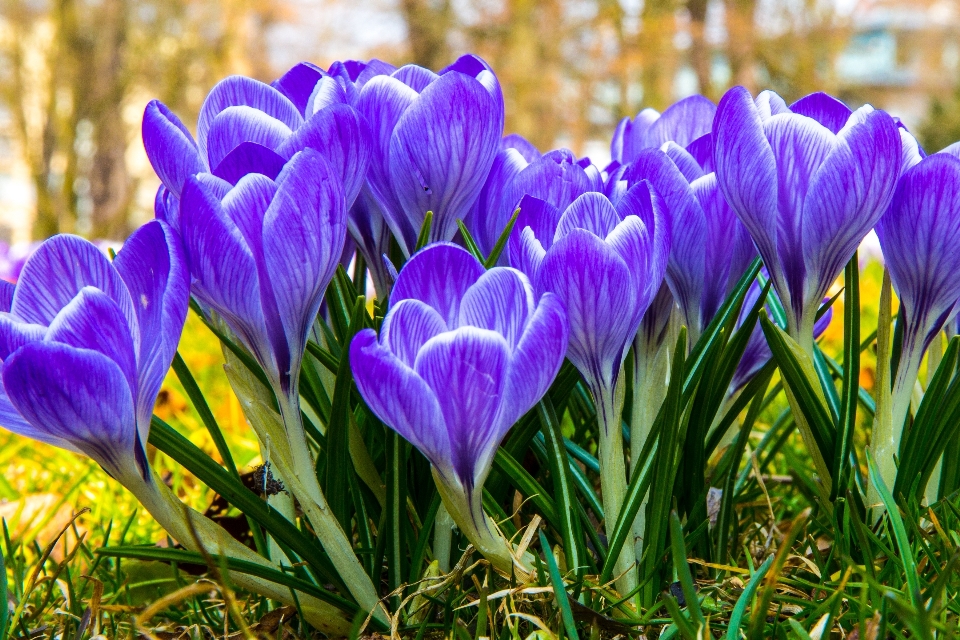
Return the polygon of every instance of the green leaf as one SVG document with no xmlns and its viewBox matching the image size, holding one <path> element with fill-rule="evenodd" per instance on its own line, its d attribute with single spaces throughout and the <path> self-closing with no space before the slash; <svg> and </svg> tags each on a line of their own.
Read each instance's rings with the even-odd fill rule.
<svg viewBox="0 0 960 640">
<path fill-rule="evenodd" d="M 192 296 L 190 302 L 190 307 L 198 317 L 205 325 L 220 341 L 225 346 L 232 352 L 251 373 L 253 373 L 262 384 L 273 393 L 270 383 L 262 369 L 244 348 L 231 339 L 207 318 L 199 304 Z"/>
<path fill-rule="evenodd" d="M 462 220 L 458 219 L 457 224 L 464 242 L 466 248 L 479 262 L 483 263 L 485 259 L 474 238 L 465 225 Z"/>
<path fill-rule="evenodd" d="M 300 591 L 337 607 L 349 615 L 355 615 L 359 609 L 356 604 L 318 586 L 289 574 L 260 564 L 209 553 L 208 557 L 216 562 L 218 566 L 224 566 L 230 570 L 254 576 Z M 117 558 L 127 558 L 208 567 L 207 559 L 202 554 L 185 550 L 147 546 L 121 546 L 96 549 L 98 555 Z"/>
<path fill-rule="evenodd" d="M 538 404 L 538 412 L 540 416 L 550 472 L 554 488 L 554 499 L 557 509 L 567 566 L 575 571 L 578 577 L 583 575 L 586 568 L 586 554 L 583 544 L 583 533 L 580 528 L 579 516 L 574 506 L 576 498 L 572 475 L 570 471 L 571 465 L 564 445 L 560 424 L 550 397 L 546 395 Z"/>
<path fill-rule="evenodd" d="M 252 518 L 277 540 L 291 549 L 325 580 L 331 582 L 344 592 L 347 592 L 329 560 L 320 550 L 316 539 L 308 537 L 292 523 L 269 507 L 265 501 L 244 486 L 233 476 L 188 440 L 155 415 L 152 420 L 149 442 L 181 465 L 206 485 L 246 515 Z"/>
<path fill-rule="evenodd" d="M 762 329 L 787 385 L 790 387 L 811 430 L 813 438 L 824 460 L 833 460 L 834 425 L 829 414 L 813 384 L 817 377 L 809 358 L 795 342 L 781 329 L 769 320 L 765 313 L 760 313 L 760 321 Z"/>
<path fill-rule="evenodd" d="M 894 499 L 879 473 L 872 455 L 868 448 L 866 454 L 870 480 L 877 492 L 886 510 L 903 567 L 911 604 L 918 612 L 924 607 L 916 561 L 910 543 L 899 509 Z"/>
<path fill-rule="evenodd" d="M 838 427 L 833 448 L 835 454 L 831 462 L 831 476 L 834 480 L 831 486 L 831 502 L 835 500 L 846 491 L 850 470 L 849 458 L 853 449 L 853 437 L 856 426 L 856 419 L 859 393 L 860 355 L 860 297 L 858 257 L 856 251 L 845 268 L 844 287 L 845 292 L 844 315 L 844 355 L 841 399 Z M 833 387 L 831 376 L 829 386 Z"/>
<path fill-rule="evenodd" d="M 503 473 L 508 480 L 524 497 L 529 498 L 546 521 L 560 529 L 557 525 L 558 519 L 557 509 L 553 501 L 545 490 L 516 459 L 511 456 L 504 448 L 499 448 L 495 454 L 494 463 L 495 467 Z"/>
<path fill-rule="evenodd" d="M 423 563 L 433 527 L 441 504 L 441 500 L 439 492 L 435 492 L 431 501 L 423 521 L 420 532 L 410 565 L 410 571 L 408 580 L 408 584 L 415 585 L 420 578 Z"/>
<path fill-rule="evenodd" d="M 335 374 L 338 372 L 340 360 L 339 357 L 335 356 L 329 351 L 312 341 L 307 341 L 306 346 L 306 351 L 331 372 Z"/>
<path fill-rule="evenodd" d="M 504 249 L 516 222 L 520 212 L 518 207 L 514 212 L 498 239 L 490 254 L 484 264 L 488 270 L 496 265 Z"/>
<path fill-rule="evenodd" d="M 684 542 L 682 526 L 676 511 L 671 511 L 670 518 L 670 528 L 671 546 L 674 565 L 686 603 L 687 609 L 691 616 L 692 620 L 698 631 L 706 628 L 706 622 L 701 610 L 697 592 L 691 575 Z"/>
<path fill-rule="evenodd" d="M 404 516 L 407 497 L 406 444 L 399 434 L 391 429 L 387 432 L 386 445 L 386 490 L 387 498 L 384 516 L 386 527 L 378 528 L 378 538 L 386 538 L 385 552 L 388 565 L 388 582 L 390 592 L 397 592 L 405 580 L 407 559 L 405 552 L 405 534 L 409 524 Z M 399 609 L 401 596 L 399 593 L 391 599 L 394 611 Z"/>
<path fill-rule="evenodd" d="M 788 557 L 793 550 L 793 546 L 801 531 L 805 528 L 810 509 L 808 508 L 795 518 L 791 527 L 781 542 L 772 564 L 772 570 L 767 577 L 764 589 L 752 613 L 748 638 L 752 640 L 762 640 L 768 636 L 764 635 L 769 605 L 773 598 L 778 577 L 785 564 Z"/>
<path fill-rule="evenodd" d="M 329 507 L 345 531 L 349 531 L 351 518 L 348 474 L 354 473 L 350 452 L 350 421 L 352 416 L 351 395 L 354 385 L 348 357 L 341 357 L 334 388 L 330 418 L 326 431 L 326 472 L 324 488 Z M 365 296 L 356 297 L 349 324 L 342 344 L 345 351 L 353 337 L 363 328 L 367 315 L 365 304 Z"/>
<path fill-rule="evenodd" d="M 751 577 L 748 583 L 738 599 L 731 614 L 728 626 L 727 640 L 740 640 L 740 630 L 745 613 L 747 608 L 753 599 L 761 582 L 775 559 L 771 554 Z"/>
<path fill-rule="evenodd" d="M 240 475 L 228 446 L 220 428 L 206 400 L 195 379 L 178 351 L 175 355 L 172 365 L 173 370 L 194 406 L 216 447 L 227 468 L 239 481 Z M 256 548 L 262 555 L 267 547 L 260 528 L 252 519 L 248 518 L 248 522 L 254 539 Z"/>
<path fill-rule="evenodd" d="M 421 228 L 419 232 L 416 245 L 414 251 L 411 253 L 415 253 L 427 245 L 429 241 L 434 214 L 433 211 L 427 211 L 424 218 Z"/>
<path fill-rule="evenodd" d="M 663 601 L 676 628 L 685 640 L 700 640 L 700 636 L 681 611 L 676 598 L 669 594 L 664 594 Z"/>
<path fill-rule="evenodd" d="M 548 568 L 549 575 L 566 634 L 572 640 L 579 640 L 579 638 L 564 583 L 548 542 L 542 530 L 539 530 L 539 538 Z"/>
<path fill-rule="evenodd" d="M 7 573 L 5 565 L 5 550 L 0 547 L 0 579 L 0 603 L 4 603 L 0 608 L 0 640 L 6 640 L 8 636 L 8 626 L 10 610 L 8 604 L 8 588 Z M 6 529 L 6 524 L 4 521 L 4 529 Z M 8 551 L 10 546 L 7 546 Z M 7 544 L 9 545 L 9 538 Z"/>
</svg>

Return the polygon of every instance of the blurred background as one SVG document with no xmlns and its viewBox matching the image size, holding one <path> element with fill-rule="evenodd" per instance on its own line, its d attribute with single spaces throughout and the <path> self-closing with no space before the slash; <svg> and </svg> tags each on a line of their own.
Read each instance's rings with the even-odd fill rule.
<svg viewBox="0 0 960 640">
<path fill-rule="evenodd" d="M 468 50 L 480 54 L 495 67 L 507 99 L 507 131 L 523 134 L 542 149 L 563 145 L 603 166 L 609 159 L 609 137 L 618 119 L 648 106 L 661 110 L 677 99 L 699 92 L 715 100 L 732 84 L 775 89 L 789 102 L 816 89 L 831 92 L 854 106 L 868 102 L 901 117 L 929 150 L 936 150 L 960 137 L 960 0 L 14 0 L 0 0 L 0 241 L 14 245 L 64 232 L 118 240 L 150 217 L 157 183 L 143 150 L 139 132 L 142 110 L 150 98 L 160 98 L 192 128 L 206 91 L 225 74 L 240 73 L 270 81 L 301 59 L 325 66 L 337 59 L 380 57 L 396 64 L 411 62 L 438 69 Z"/>
</svg>

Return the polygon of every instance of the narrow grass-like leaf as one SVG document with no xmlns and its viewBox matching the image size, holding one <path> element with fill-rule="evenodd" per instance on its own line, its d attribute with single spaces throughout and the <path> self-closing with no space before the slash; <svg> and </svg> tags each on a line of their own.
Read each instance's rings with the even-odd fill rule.
<svg viewBox="0 0 960 640">
<path fill-rule="evenodd" d="M 747 607 L 751 604 L 761 582 L 772 564 L 774 560 L 774 556 L 770 555 L 751 577 L 743 591 L 738 598 L 730 617 L 727 634 L 727 640 L 740 640 L 740 630 Z"/>
<path fill-rule="evenodd" d="M 431 233 L 432 221 L 434 216 L 433 211 L 427 211 L 424 218 L 421 228 L 419 232 L 415 248 L 412 253 L 415 253 L 427 245 Z"/>
<path fill-rule="evenodd" d="M 190 307 L 207 328 L 235 355 L 251 373 L 253 373 L 262 384 L 273 393 L 272 388 L 267 378 L 262 369 L 244 348 L 238 344 L 224 333 L 212 322 L 207 318 L 199 304 L 192 296 L 190 302 Z"/>
<path fill-rule="evenodd" d="M 568 597 L 564 583 L 548 542 L 542 530 L 539 530 L 540 543 L 547 563 L 550 580 L 553 588 L 558 608 L 561 613 L 561 618 L 568 638 L 572 640 L 580 640 L 577 631 Z"/>
<path fill-rule="evenodd" d="M 895 542 L 898 548 L 911 603 L 916 610 L 920 611 L 924 606 L 917 567 L 908 535 L 897 504 L 879 473 L 872 455 L 868 448 L 866 455 L 870 480 L 884 505 L 890 524 Z"/>
<path fill-rule="evenodd" d="M 339 357 L 333 355 L 331 352 L 312 341 L 308 341 L 306 347 L 307 352 L 323 365 L 326 369 L 335 374 L 337 373 L 339 367 L 340 361 Z"/>
<path fill-rule="evenodd" d="M 846 493 L 850 470 L 849 458 L 853 447 L 853 435 L 855 430 L 859 391 L 860 357 L 860 295 L 858 258 L 856 252 L 846 266 L 844 281 L 845 298 L 844 305 L 844 357 L 841 400 L 838 425 L 833 449 L 834 456 L 831 462 L 831 476 L 834 480 L 831 486 L 831 501 Z M 833 387 L 832 378 L 829 387 Z"/>
<path fill-rule="evenodd" d="M 705 628 L 706 622 L 701 609 L 697 593 L 690 570 L 683 537 L 683 529 L 676 511 L 670 511 L 670 528 L 671 546 L 674 565 L 686 603 L 687 609 L 691 616 L 692 620 L 698 631 Z"/>
<path fill-rule="evenodd" d="M 327 590 L 285 572 L 262 565 L 230 557 L 209 553 L 205 555 L 191 551 L 151 546 L 119 546 L 96 549 L 96 554 L 108 557 L 134 559 L 207 567 L 207 558 L 212 559 L 219 565 L 231 570 L 261 578 L 300 591 L 337 607 L 349 615 L 355 615 L 359 609 L 357 605 Z"/>
<path fill-rule="evenodd" d="M 540 416 L 546 449 L 547 459 L 554 488 L 554 500 L 557 510 L 567 566 L 575 570 L 577 576 L 581 576 L 586 568 L 585 551 L 583 547 L 583 536 L 577 511 L 573 506 L 576 501 L 576 493 L 561 430 L 554 406 L 549 396 L 545 396 L 538 405 L 537 409 Z"/>
<path fill-rule="evenodd" d="M 406 477 L 406 444 L 396 431 L 390 430 L 387 436 L 386 459 L 386 488 L 387 500 L 384 512 L 386 527 L 378 528 L 378 537 L 386 538 L 385 550 L 388 567 L 388 582 L 390 592 L 396 592 L 403 583 L 406 577 L 405 569 L 407 558 L 405 553 L 405 534 L 408 528 L 404 520 L 407 494 Z M 399 594 L 392 598 L 393 610 L 399 609 L 400 599 Z"/>
<path fill-rule="evenodd" d="M 8 636 L 9 609 L 8 602 L 8 587 L 7 574 L 5 562 L 5 554 L 9 549 L 9 545 L 5 549 L 0 547 L 0 579 L 0 603 L 4 603 L 0 608 L 0 640 L 6 640 Z"/>
<path fill-rule="evenodd" d="M 328 558 L 320 552 L 317 541 L 308 537 L 293 524 L 271 509 L 267 504 L 187 439 L 154 415 L 151 427 L 149 442 L 188 470 L 203 483 L 245 514 L 251 517 L 276 539 L 286 545 L 304 560 L 322 577 L 338 586 L 342 591 L 346 591 Z"/>
<path fill-rule="evenodd" d="M 792 391 L 809 426 L 817 446 L 824 460 L 831 460 L 833 456 L 834 426 L 827 410 L 813 386 L 815 375 L 806 356 L 795 342 L 761 312 L 760 323 L 771 350 L 784 378 Z"/>
<path fill-rule="evenodd" d="M 351 512 L 348 474 L 354 473 L 350 452 L 350 422 L 352 414 L 351 397 L 353 386 L 353 377 L 347 356 L 340 359 L 333 395 L 330 420 L 326 430 L 326 472 L 324 488 L 329 507 L 345 531 L 349 531 Z M 355 301 L 347 330 L 342 343 L 345 350 L 355 334 L 362 329 L 367 316 L 364 296 L 358 296 Z"/>
<path fill-rule="evenodd" d="M 416 584 L 420 578 L 423 563 L 430 538 L 441 503 L 440 493 L 436 492 L 431 500 L 430 504 L 424 517 L 414 552 L 410 564 L 410 571 L 408 581 L 409 584 Z"/>
<path fill-rule="evenodd" d="M 752 640 L 762 640 L 766 637 L 765 628 L 768 608 L 773 598 L 778 577 L 793 549 L 793 545 L 800 533 L 805 528 L 810 512 L 809 507 L 795 519 L 791 527 L 781 542 L 771 569 L 767 573 L 765 586 L 751 616 L 748 638 Z"/>
<path fill-rule="evenodd" d="M 680 609 L 677 599 L 673 595 L 665 594 L 663 598 L 663 602 L 673 622 L 676 629 L 685 640 L 700 640 L 700 635 Z M 669 630 L 667 630 L 661 638 L 669 637 Z"/>
<path fill-rule="evenodd" d="M 501 471 L 509 481 L 524 497 L 529 498 L 546 521 L 560 529 L 557 525 L 558 517 L 556 506 L 548 493 L 524 467 L 504 449 L 500 447 L 495 454 L 494 463 L 495 467 Z"/>
<path fill-rule="evenodd" d="M 461 219 L 457 219 L 457 225 L 462 237 L 466 249 L 480 262 L 484 262 L 484 257 L 475 240 Z"/>
<path fill-rule="evenodd" d="M 520 212 L 518 207 L 512 215 L 484 263 L 488 270 L 496 265 L 504 249 L 518 217 Z"/>
</svg>

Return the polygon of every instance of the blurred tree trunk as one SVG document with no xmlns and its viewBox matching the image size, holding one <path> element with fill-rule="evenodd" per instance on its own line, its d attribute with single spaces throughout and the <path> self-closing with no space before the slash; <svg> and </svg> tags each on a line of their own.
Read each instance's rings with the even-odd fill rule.
<svg viewBox="0 0 960 640">
<path fill-rule="evenodd" d="M 755 22 L 756 0 L 727 0 L 726 13 L 727 18 L 728 46 L 728 54 L 731 70 L 731 84 L 744 86 L 754 94 L 757 89 L 755 39 Z"/>
<path fill-rule="evenodd" d="M 690 56 L 692 65 L 698 80 L 698 89 L 700 93 L 709 97 L 714 98 L 711 82 L 711 53 L 705 35 L 707 0 L 687 0 L 687 7 L 691 20 L 691 33 L 692 39 Z"/>
<path fill-rule="evenodd" d="M 453 25 L 453 11 L 449 0 L 402 0 L 401 9 L 408 31 L 408 43 L 412 57 L 412 61 L 416 64 L 436 71 L 452 62 L 447 39 Z"/>
<path fill-rule="evenodd" d="M 645 105 L 662 111 L 673 102 L 673 82 L 676 69 L 677 52 L 673 42 L 676 29 L 674 12 L 676 8 L 675 0 L 645 0 L 642 17 L 642 31 L 639 38 L 642 55 L 643 101 Z"/>
</svg>

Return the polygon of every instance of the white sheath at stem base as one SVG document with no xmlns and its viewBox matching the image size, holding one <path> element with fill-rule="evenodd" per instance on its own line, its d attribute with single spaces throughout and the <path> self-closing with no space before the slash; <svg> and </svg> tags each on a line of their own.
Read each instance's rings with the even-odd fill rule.
<svg viewBox="0 0 960 640">
<path fill-rule="evenodd" d="M 223 349 L 226 362 L 225 371 L 250 423 L 256 432 L 262 444 L 272 452 L 273 462 L 291 494 L 296 498 L 344 584 L 362 609 L 374 612 L 374 617 L 386 624 L 387 617 L 372 582 L 357 558 L 350 542 L 335 516 L 328 506 L 316 476 L 314 462 L 302 425 L 297 401 L 286 397 L 278 398 L 284 415 L 295 424 L 286 424 L 274 409 L 266 388 L 227 349 Z"/>
<path fill-rule="evenodd" d="M 622 370 L 615 388 L 610 389 L 600 384 L 591 389 L 598 415 L 600 477 L 604 512 L 605 527 L 608 538 L 612 538 L 626 495 L 627 481 L 623 447 L 623 436 L 621 426 L 621 417 L 624 400 L 624 378 Z M 615 565 L 616 585 L 620 594 L 630 593 L 637 586 L 635 546 L 625 543 Z"/>
<path fill-rule="evenodd" d="M 521 557 L 517 557 L 513 548 L 484 511 L 482 503 L 482 487 L 477 487 L 468 494 L 457 482 L 446 478 L 433 467 L 433 475 L 444 506 L 452 519 L 478 552 L 492 564 L 494 568 L 506 575 L 514 575 L 518 581 L 527 582 L 533 575 L 533 556 L 526 552 Z"/>
<path fill-rule="evenodd" d="M 138 477 L 119 479 L 136 497 L 143 506 L 171 536 L 189 550 L 225 556 L 279 570 L 280 568 L 236 540 L 220 526 L 183 504 L 156 475 L 148 481 Z M 329 635 L 340 636 L 348 634 L 352 624 L 339 609 L 314 597 L 298 592 L 297 599 L 307 621 L 316 628 Z M 246 574 L 230 571 L 230 578 L 234 583 L 247 590 L 287 604 L 296 604 L 289 588 Z"/>
</svg>

